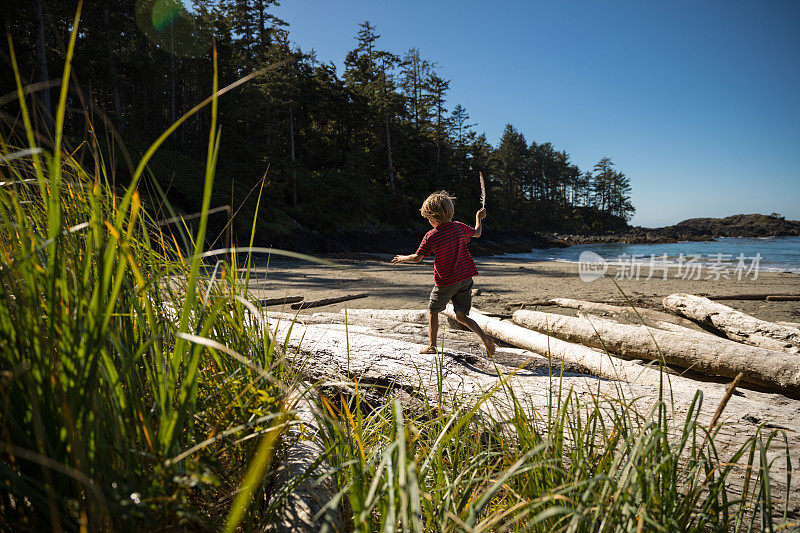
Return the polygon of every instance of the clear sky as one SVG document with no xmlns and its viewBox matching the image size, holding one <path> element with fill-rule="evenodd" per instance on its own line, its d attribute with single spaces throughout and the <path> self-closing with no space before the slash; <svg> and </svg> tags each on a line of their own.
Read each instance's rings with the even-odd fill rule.
<svg viewBox="0 0 800 533">
<path fill-rule="evenodd" d="M 319 61 L 335 61 L 341 73 L 345 53 L 354 47 L 358 23 L 367 19 L 377 26 L 380 47 L 399 54 L 415 46 L 423 56 L 438 63 L 440 75 L 452 80 L 448 101 L 451 108 L 460 102 L 495 146 L 505 124 L 511 122 L 529 141 L 550 142 L 586 171 L 606 154 L 631 178 L 636 212 L 633 224 L 658 227 L 692 217 L 775 212 L 800 220 L 800 0 L 611 1 L 607 0 L 494 1 L 414 0 L 286 0 L 274 13 L 290 23 L 290 38 L 304 50 L 316 49 Z"/>
</svg>

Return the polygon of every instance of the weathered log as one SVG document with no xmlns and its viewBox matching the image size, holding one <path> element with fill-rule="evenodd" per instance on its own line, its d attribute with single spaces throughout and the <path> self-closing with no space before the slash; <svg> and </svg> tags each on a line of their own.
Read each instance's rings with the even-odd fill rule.
<svg viewBox="0 0 800 533">
<path fill-rule="evenodd" d="M 520 326 L 516 324 L 491 318 L 476 312 L 471 312 L 469 316 L 490 336 L 554 361 L 553 367 L 558 368 L 560 361 L 577 364 L 588 370 L 592 375 L 605 379 L 623 381 L 656 387 L 662 382 L 658 367 L 648 367 L 610 355 L 604 351 L 552 337 Z M 448 305 L 444 314 L 453 314 L 452 307 Z"/>
<path fill-rule="evenodd" d="M 560 340 L 522 327 L 510 322 L 502 321 L 473 309 L 469 316 L 489 335 L 502 341 L 542 357 L 551 359 L 557 374 L 563 360 L 568 371 L 574 368 L 583 368 L 592 375 L 606 379 L 631 381 L 652 386 L 659 386 L 660 378 L 658 367 L 644 367 L 640 364 L 612 356 L 602 351 L 581 345 Z M 395 321 L 422 324 L 427 323 L 427 311 L 364 309 L 348 310 L 348 321 L 353 332 L 365 332 Z M 309 324 L 322 322 L 322 313 L 315 313 L 305 323 Z M 443 313 L 450 320 L 455 320 L 455 314 L 450 304 Z M 522 363 L 525 357 L 519 355 L 513 359 Z M 338 314 L 344 317 L 344 309 Z"/>
<path fill-rule="evenodd" d="M 428 319 L 428 310 L 394 310 L 372 309 L 347 309 L 347 316 L 349 320 L 375 319 L 380 320 L 405 322 L 416 323 L 427 323 Z M 339 313 L 344 315 L 345 311 L 343 310 Z"/>
<path fill-rule="evenodd" d="M 301 296 L 287 296 L 289 297 L 277 298 L 260 298 L 255 300 L 259 305 L 263 307 L 289 304 L 303 301 L 305 297 Z"/>
<path fill-rule="evenodd" d="M 323 299 L 292 304 L 290 308 L 297 310 L 317 307 L 339 303 L 356 299 L 365 298 L 370 295 L 367 293 L 361 293 L 357 294 L 351 294 L 339 297 L 327 298 Z"/>
<path fill-rule="evenodd" d="M 796 328 L 800 329 L 800 323 L 794 322 L 781 321 L 777 321 L 774 323 L 784 326 L 792 328 Z"/>
<path fill-rule="evenodd" d="M 646 324 L 649 319 L 655 323 L 663 322 L 672 323 L 691 329 L 696 327 L 694 323 L 679 316 L 652 309 L 640 307 L 628 307 L 599 303 L 567 298 L 555 298 L 550 300 L 554 305 L 565 308 L 577 309 L 584 312 L 592 313 L 611 316 L 622 318 L 635 323 L 641 323 L 644 318 Z"/>
<path fill-rule="evenodd" d="M 347 311 L 348 320 L 362 321 L 365 319 L 372 319 L 424 324 L 428 323 L 428 316 L 429 314 L 427 310 L 391 310 L 369 309 L 353 309 Z M 452 329 L 467 330 L 469 329 L 460 323 L 453 317 L 447 317 L 447 326 Z M 344 315 L 344 310 L 340 311 Z"/>
<path fill-rule="evenodd" d="M 616 397 L 637 398 L 636 408 L 645 414 L 659 399 L 659 387 L 636 382 L 620 387 L 620 382 L 580 376 L 565 376 L 559 380 L 559 387 L 553 387 L 553 380 L 546 372 L 510 371 L 502 377 L 475 366 L 476 355 L 447 349 L 441 354 L 418 354 L 421 345 L 365 334 L 351 333 L 347 336 L 343 329 L 326 329 L 322 324 L 295 328 L 286 344 L 288 355 L 296 354 L 293 363 L 313 380 L 340 382 L 358 379 L 360 389 L 369 386 L 401 388 L 445 410 L 472 404 L 486 391 L 495 391 L 480 408 L 500 421 L 521 415 L 516 407 L 522 408 L 531 419 L 538 419 L 537 409 L 570 393 L 577 409 L 594 409 L 598 398 L 610 398 L 610 406 Z M 800 449 L 800 403 L 777 395 L 746 391 L 741 395 L 731 396 L 725 412 L 724 421 L 714 438 L 715 450 L 722 456 L 731 456 L 757 431 L 762 421 L 784 429 L 790 450 Z M 701 383 L 678 376 L 664 377 L 667 398 L 672 398 L 671 409 L 677 422 L 686 415 L 698 389 L 703 395 L 698 421 L 704 428 L 709 426 L 715 409 L 725 397 L 725 384 Z M 766 452 L 771 465 L 770 484 L 774 501 L 781 502 L 787 499 L 790 516 L 800 514 L 800 492 L 787 490 L 785 459 L 785 446 L 772 445 Z M 729 477 L 728 487 L 740 495 L 745 475 Z M 513 392 L 519 404 L 510 403 L 510 396 L 501 384 L 501 379 Z M 285 338 L 289 325 L 278 326 L 277 339 Z M 472 318 L 484 320 L 476 313 L 471 313 Z"/>
<path fill-rule="evenodd" d="M 547 299 L 534 299 L 534 300 L 514 302 L 506 303 L 505 308 L 509 310 L 514 309 L 519 309 L 531 307 L 546 306 L 550 306 L 554 305 L 551 300 Z"/>
<path fill-rule="evenodd" d="M 794 297 L 800 297 L 800 295 L 792 294 L 778 294 L 769 293 L 765 294 L 739 294 L 717 295 L 707 295 L 708 299 L 713 300 L 765 300 L 769 297 L 781 296 Z"/>
<path fill-rule="evenodd" d="M 678 293 L 665 297 L 663 302 L 664 307 L 696 322 L 702 327 L 732 340 L 759 347 L 792 353 L 798 353 L 800 349 L 800 329 L 789 327 L 758 319 L 752 316 L 719 303 L 714 302 L 706 298 L 682 293 Z"/>
<path fill-rule="evenodd" d="M 294 488 L 288 494 L 277 519 L 267 530 L 282 533 L 302 532 L 317 533 L 324 525 L 331 531 L 343 531 L 343 522 L 338 507 L 325 507 L 335 497 L 337 490 L 331 466 L 327 460 L 320 460 L 325 454 L 325 448 L 321 439 L 313 402 L 309 400 L 308 395 L 316 396 L 316 391 L 305 385 L 305 390 L 295 392 L 289 397 L 288 406 L 294 413 L 297 422 L 288 429 L 285 439 L 289 446 L 281 456 L 281 463 L 274 473 L 275 484 L 280 487 L 290 486 Z"/>
<path fill-rule="evenodd" d="M 770 295 L 765 298 L 767 302 L 768 301 L 786 301 L 793 302 L 800 301 L 800 295 Z"/>
<path fill-rule="evenodd" d="M 790 395 L 800 395 L 800 358 L 782 352 L 749 346 L 725 339 L 665 331 L 640 325 L 625 325 L 603 320 L 594 320 L 533 311 L 522 310 L 514 313 L 513 320 L 519 325 L 566 340 L 608 350 L 626 357 L 658 360 L 662 357 L 667 363 L 718 376 L 734 377 L 741 371 L 746 381 L 759 385 L 776 388 Z"/>
</svg>

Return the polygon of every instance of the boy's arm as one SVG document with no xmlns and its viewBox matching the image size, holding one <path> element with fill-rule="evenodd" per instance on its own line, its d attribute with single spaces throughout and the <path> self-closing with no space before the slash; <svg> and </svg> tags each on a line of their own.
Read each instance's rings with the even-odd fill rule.
<svg viewBox="0 0 800 533">
<path fill-rule="evenodd" d="M 391 262 L 394 263 L 404 262 L 409 263 L 419 263 L 425 256 L 432 255 L 433 251 L 428 241 L 430 232 L 426 234 L 415 253 L 407 255 L 396 255 Z"/>
<path fill-rule="evenodd" d="M 408 255 L 397 255 L 390 261 L 393 263 L 405 262 L 412 263 L 418 263 L 425 257 L 416 253 Z"/>
<path fill-rule="evenodd" d="M 476 214 L 476 221 L 474 233 L 471 238 L 479 238 L 482 233 L 482 221 L 486 216 L 486 208 L 481 208 Z"/>
</svg>

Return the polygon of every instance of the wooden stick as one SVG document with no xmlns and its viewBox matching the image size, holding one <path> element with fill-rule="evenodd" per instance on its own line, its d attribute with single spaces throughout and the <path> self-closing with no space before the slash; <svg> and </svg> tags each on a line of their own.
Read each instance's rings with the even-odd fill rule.
<svg viewBox="0 0 800 533">
<path fill-rule="evenodd" d="M 709 425 L 709 431 L 716 425 L 721 415 L 739 383 L 743 379 L 744 374 L 740 372 L 736 376 L 727 389 L 725 394 L 715 412 Z"/>
<path fill-rule="evenodd" d="M 304 300 L 304 296 L 286 296 L 288 297 L 276 298 L 261 298 L 257 299 L 257 303 L 262 306 L 269 306 L 282 305 L 300 302 Z"/>
<path fill-rule="evenodd" d="M 481 191 L 481 208 L 485 208 L 486 195 L 486 191 L 484 179 L 481 172 L 479 172 L 479 176 Z"/>
<path fill-rule="evenodd" d="M 791 302 L 800 301 L 800 295 L 771 295 L 766 297 L 766 301 L 787 301 Z"/>
<path fill-rule="evenodd" d="M 323 306 L 361 298 L 365 298 L 370 295 L 367 293 L 360 293 L 358 294 L 352 294 L 339 297 L 329 298 L 292 304 L 291 307 L 294 310 L 310 308 Z"/>
<path fill-rule="evenodd" d="M 792 294 L 731 294 L 727 295 L 710 295 L 706 297 L 711 300 L 766 300 L 777 297 L 795 297 L 800 298 L 800 295 Z"/>
<path fill-rule="evenodd" d="M 740 381 L 742 380 L 744 374 L 740 372 L 735 377 L 726 390 L 725 394 L 719 404 L 713 415 L 710 423 L 708 427 L 708 433 L 704 436 L 704 441 L 700 449 L 704 449 L 709 436 L 717 424 L 722 413 L 727 405 Z"/>
</svg>

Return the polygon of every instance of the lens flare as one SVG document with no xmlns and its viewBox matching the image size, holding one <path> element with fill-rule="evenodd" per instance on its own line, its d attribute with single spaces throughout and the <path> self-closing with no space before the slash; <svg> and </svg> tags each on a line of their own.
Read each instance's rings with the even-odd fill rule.
<svg viewBox="0 0 800 533">
<path fill-rule="evenodd" d="M 186 4 L 180 0 L 137 0 L 135 13 L 137 26 L 147 38 L 161 50 L 172 55 L 180 57 L 197 57 L 206 54 L 211 47 L 213 29 L 210 21 L 203 22 L 203 18 L 187 9 Z"/>
<path fill-rule="evenodd" d="M 182 3 L 177 0 L 158 0 L 153 6 L 151 13 L 152 24 L 156 31 L 162 31 L 175 21 L 181 14 L 184 9 Z"/>
</svg>

